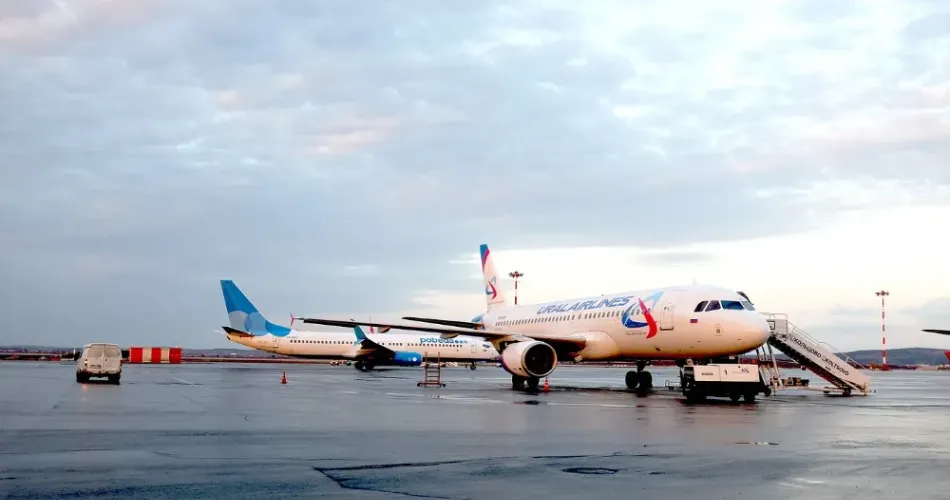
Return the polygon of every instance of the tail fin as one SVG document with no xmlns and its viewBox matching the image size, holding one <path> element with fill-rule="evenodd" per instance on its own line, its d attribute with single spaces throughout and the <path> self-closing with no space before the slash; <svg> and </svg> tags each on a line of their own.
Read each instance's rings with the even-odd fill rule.
<svg viewBox="0 0 950 500">
<path fill-rule="evenodd" d="M 485 289 L 487 308 L 488 311 L 505 306 L 505 297 L 503 292 L 498 286 L 498 274 L 489 249 L 486 243 L 480 246 L 480 253 L 483 276 L 483 282 Z"/>
<path fill-rule="evenodd" d="M 232 280 L 221 280 L 220 283 L 231 328 L 247 332 L 256 335 L 265 335 L 269 334 L 280 337 L 288 335 L 291 330 L 285 327 L 269 322 L 242 292 Z"/>
</svg>

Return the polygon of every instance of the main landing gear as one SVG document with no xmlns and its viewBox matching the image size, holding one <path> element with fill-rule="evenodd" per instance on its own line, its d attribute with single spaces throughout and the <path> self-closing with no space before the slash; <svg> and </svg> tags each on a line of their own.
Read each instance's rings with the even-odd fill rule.
<svg viewBox="0 0 950 500">
<path fill-rule="evenodd" d="M 652 390 L 652 374 L 649 372 L 644 370 L 647 363 L 644 361 L 637 361 L 637 371 L 627 371 L 625 378 L 625 383 L 629 389 L 635 390 L 639 393 L 645 394 Z"/>
<path fill-rule="evenodd" d="M 477 367 L 476 366 L 475 362 L 472 362 L 470 366 L 470 370 L 476 370 Z"/>
<path fill-rule="evenodd" d="M 357 361 L 353 363 L 354 368 L 360 371 L 372 371 L 375 367 L 375 363 L 368 361 Z"/>
<path fill-rule="evenodd" d="M 515 375 L 512 375 L 512 390 L 526 390 L 530 392 L 537 392 L 540 384 L 540 379 L 533 377 L 523 377 Z"/>
</svg>

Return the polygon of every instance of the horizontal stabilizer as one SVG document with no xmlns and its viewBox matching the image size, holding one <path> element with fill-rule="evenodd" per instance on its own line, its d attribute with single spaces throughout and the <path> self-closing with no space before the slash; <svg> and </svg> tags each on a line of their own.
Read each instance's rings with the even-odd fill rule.
<svg viewBox="0 0 950 500">
<path fill-rule="evenodd" d="M 476 322 L 453 320 L 447 320 L 441 319 L 406 316 L 401 319 L 419 322 L 428 323 L 446 326 L 450 326 L 460 328 L 466 328 L 475 329 L 481 327 L 482 325 Z"/>
<path fill-rule="evenodd" d="M 222 326 L 225 332 L 229 335 L 237 337 L 248 338 L 254 337 L 254 335 L 250 333 L 240 330 L 227 326 Z"/>
<path fill-rule="evenodd" d="M 924 332 L 940 334 L 945 335 L 950 335 L 950 330 L 936 329 L 923 329 Z"/>
</svg>

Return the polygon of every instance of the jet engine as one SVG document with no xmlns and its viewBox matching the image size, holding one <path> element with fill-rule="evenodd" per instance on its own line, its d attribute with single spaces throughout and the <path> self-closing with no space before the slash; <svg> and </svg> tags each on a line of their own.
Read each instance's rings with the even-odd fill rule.
<svg viewBox="0 0 950 500">
<path fill-rule="evenodd" d="M 504 369 L 513 375 L 530 378 L 542 378 L 548 376 L 555 368 L 557 364 L 557 353 L 551 345 L 540 341 L 526 341 L 511 344 L 501 352 L 501 362 Z"/>
<path fill-rule="evenodd" d="M 394 354 L 392 362 L 397 366 L 418 366 L 422 364 L 423 360 L 422 354 L 415 352 L 409 352 L 399 351 Z"/>
</svg>

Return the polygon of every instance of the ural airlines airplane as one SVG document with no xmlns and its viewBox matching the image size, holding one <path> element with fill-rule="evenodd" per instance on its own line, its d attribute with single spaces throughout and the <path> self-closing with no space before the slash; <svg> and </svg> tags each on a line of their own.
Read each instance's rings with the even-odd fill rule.
<svg viewBox="0 0 950 500">
<path fill-rule="evenodd" d="M 352 360 L 358 370 L 370 370 L 379 365 L 404 366 L 420 366 L 423 361 L 423 354 L 446 361 L 468 362 L 474 371 L 476 361 L 493 361 L 499 358 L 498 352 L 489 342 L 481 338 L 461 335 L 448 340 L 437 335 L 403 334 L 389 333 L 381 335 L 365 334 L 359 326 L 354 325 L 355 334 L 331 332 L 303 332 L 269 322 L 231 280 L 221 280 L 221 285 L 230 325 L 223 327 L 229 340 L 259 350 L 306 359 Z"/>
<path fill-rule="evenodd" d="M 688 360 L 700 361 L 746 353 L 763 345 L 771 335 L 768 323 L 744 294 L 725 288 L 709 286 L 677 286 L 555 301 L 533 305 L 507 306 L 503 292 L 498 287 L 498 275 L 488 246 L 483 244 L 480 248 L 487 311 L 468 322 L 407 316 L 402 319 L 438 325 L 430 326 L 406 324 L 360 323 L 380 327 L 438 333 L 446 339 L 465 334 L 483 337 L 491 341 L 501 354 L 501 364 L 512 376 L 513 388 L 536 389 L 540 380 L 554 371 L 558 361 L 595 361 L 620 360 L 637 361 L 637 370 L 626 373 L 625 381 L 628 388 L 648 391 L 652 386 L 652 375 L 643 369 L 650 360 L 677 360 L 681 366 Z M 347 327 L 359 322 L 320 318 L 297 318 L 307 323 Z"/>
</svg>

